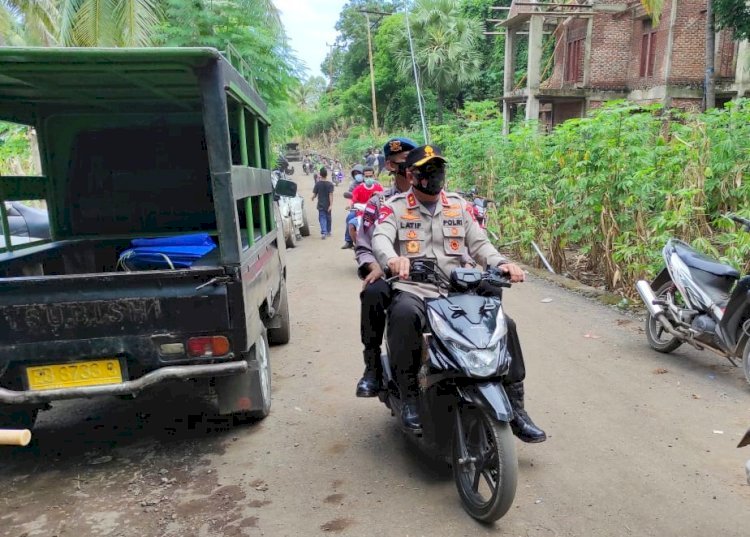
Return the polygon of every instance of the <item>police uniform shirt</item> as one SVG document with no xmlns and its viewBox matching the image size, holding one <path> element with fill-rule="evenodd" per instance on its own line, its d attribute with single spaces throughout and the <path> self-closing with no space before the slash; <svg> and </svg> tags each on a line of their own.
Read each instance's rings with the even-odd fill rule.
<svg viewBox="0 0 750 537">
<path fill-rule="evenodd" d="M 490 242 L 485 233 L 474 219 L 465 201 L 458 194 L 441 191 L 434 214 L 417 200 L 413 192 L 409 190 L 391 198 L 381 206 L 372 242 L 373 251 L 380 265 L 386 267 L 389 259 L 400 256 L 411 258 L 432 258 L 446 274 L 461 266 L 467 255 L 484 267 L 495 266 L 509 262 Z M 438 296 L 438 290 L 434 285 L 404 281 L 394 282 L 394 288 L 412 293 L 424 298 Z"/>
</svg>

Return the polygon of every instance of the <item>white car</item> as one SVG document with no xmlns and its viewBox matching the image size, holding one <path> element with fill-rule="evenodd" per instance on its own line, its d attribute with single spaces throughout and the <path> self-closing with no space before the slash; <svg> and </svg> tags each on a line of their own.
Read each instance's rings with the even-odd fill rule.
<svg viewBox="0 0 750 537">
<path fill-rule="evenodd" d="M 293 189 L 295 196 L 278 195 L 278 202 L 286 245 L 289 249 L 295 247 L 298 238 L 311 235 L 304 204 L 304 198 L 296 194 L 296 182 Z M 276 189 L 279 181 L 284 181 L 287 183 L 291 183 L 284 174 L 278 171 L 272 172 L 274 189 Z M 284 188 L 279 190 L 286 191 L 289 189 Z"/>
</svg>

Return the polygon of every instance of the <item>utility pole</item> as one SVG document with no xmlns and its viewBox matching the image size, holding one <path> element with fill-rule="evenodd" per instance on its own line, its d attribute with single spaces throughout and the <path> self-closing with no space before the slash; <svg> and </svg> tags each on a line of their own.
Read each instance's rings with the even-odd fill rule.
<svg viewBox="0 0 750 537">
<path fill-rule="evenodd" d="M 336 43 L 330 44 L 326 43 L 326 46 L 329 47 L 329 83 L 327 91 L 329 92 L 333 90 L 333 51 Z"/>
<path fill-rule="evenodd" d="M 430 144 L 429 134 L 427 128 L 420 85 L 419 75 L 416 62 L 409 20 L 408 5 L 405 11 L 405 19 L 407 30 L 407 34 L 409 43 L 416 88 L 418 104 L 423 133 L 425 144 Z"/>
<path fill-rule="evenodd" d="M 372 49 L 372 43 L 369 13 L 368 11 L 363 11 L 365 15 L 367 28 L 368 48 L 369 67 L 370 71 L 371 93 L 372 104 L 373 126 L 375 134 L 379 134 L 377 115 L 377 108 L 375 90 L 374 71 Z"/>
</svg>

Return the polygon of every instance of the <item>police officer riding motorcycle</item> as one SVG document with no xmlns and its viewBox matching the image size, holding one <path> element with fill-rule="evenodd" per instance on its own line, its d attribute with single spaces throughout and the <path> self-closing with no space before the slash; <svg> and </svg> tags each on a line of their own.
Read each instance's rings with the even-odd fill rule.
<svg viewBox="0 0 750 537">
<path fill-rule="evenodd" d="M 404 164 L 407 179 L 411 182 L 411 189 L 394 196 L 380 208 L 371 247 L 380 265 L 399 280 L 392 285 L 393 294 L 389 302 L 387 343 L 403 402 L 400 416 L 403 429 L 417 431 L 422 429 L 417 404 L 418 389 L 417 376 L 421 363 L 423 335 L 427 322 L 425 299 L 441 296 L 440 288 L 430 283 L 409 281 L 411 262 L 417 259 L 432 259 L 444 275 L 473 261 L 487 267 L 498 267 L 513 282 L 523 282 L 524 274 L 521 268 L 504 257 L 494 248 L 473 218 L 465 200 L 456 194 L 444 192 L 446 160 L 436 146 L 427 145 L 416 148 L 409 153 Z M 524 408 L 524 361 L 514 322 L 506 315 L 508 327 L 508 350 L 511 356 L 510 370 L 502 381 L 513 411 L 511 427 L 515 435 L 525 442 L 534 443 L 546 440 L 546 435 L 530 418 Z"/>
</svg>

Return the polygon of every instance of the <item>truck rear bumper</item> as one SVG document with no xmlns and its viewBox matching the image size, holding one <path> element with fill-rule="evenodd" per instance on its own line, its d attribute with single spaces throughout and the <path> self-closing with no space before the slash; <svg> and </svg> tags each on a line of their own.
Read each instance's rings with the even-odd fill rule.
<svg viewBox="0 0 750 537">
<path fill-rule="evenodd" d="M 249 367 L 247 360 L 241 360 L 217 364 L 168 366 L 148 373 L 137 379 L 123 382 L 118 384 L 47 390 L 12 390 L 0 387 L 0 404 L 41 404 L 57 400 L 80 398 L 87 398 L 111 395 L 135 395 L 150 387 L 167 381 L 191 379 L 191 378 L 229 376 L 243 373 L 247 371 Z"/>
</svg>

